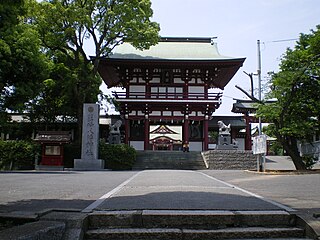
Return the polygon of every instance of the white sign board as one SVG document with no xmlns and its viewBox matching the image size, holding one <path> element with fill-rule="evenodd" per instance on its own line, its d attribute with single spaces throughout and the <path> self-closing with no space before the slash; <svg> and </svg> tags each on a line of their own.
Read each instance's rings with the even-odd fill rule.
<svg viewBox="0 0 320 240">
<path fill-rule="evenodd" d="M 260 135 L 253 138 L 253 146 L 252 151 L 253 149 L 253 154 L 263 154 L 267 153 L 267 139 L 266 135 Z"/>
</svg>

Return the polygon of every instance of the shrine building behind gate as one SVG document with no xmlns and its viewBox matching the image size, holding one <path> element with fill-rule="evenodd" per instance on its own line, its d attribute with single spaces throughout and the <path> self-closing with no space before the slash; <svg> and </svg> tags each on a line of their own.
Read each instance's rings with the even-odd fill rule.
<svg viewBox="0 0 320 240">
<path fill-rule="evenodd" d="M 120 112 L 124 120 L 125 132 L 125 143 L 131 145 L 137 150 L 179 150 L 184 142 L 188 143 L 191 151 L 200 151 L 208 149 L 209 140 L 208 131 L 210 117 L 221 104 L 222 91 L 244 62 L 245 58 L 233 58 L 220 55 L 212 38 L 161 38 L 158 44 L 147 50 L 139 51 L 128 43 L 124 43 L 115 48 L 114 53 L 109 57 L 100 59 L 99 68 L 99 73 L 108 87 L 121 87 L 126 90 L 113 93 L 120 106 Z"/>
</svg>

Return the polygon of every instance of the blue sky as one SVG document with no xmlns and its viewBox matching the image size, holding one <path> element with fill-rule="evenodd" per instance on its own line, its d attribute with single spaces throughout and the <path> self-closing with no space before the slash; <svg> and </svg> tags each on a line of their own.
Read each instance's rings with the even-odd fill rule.
<svg viewBox="0 0 320 240">
<path fill-rule="evenodd" d="M 215 115 L 230 115 L 233 101 L 232 97 L 240 99 L 245 99 L 246 97 L 243 93 L 236 89 L 234 85 L 238 85 L 249 91 L 250 85 L 249 79 L 243 72 L 256 72 L 257 68 L 257 39 L 261 40 L 262 80 L 266 79 L 268 71 L 277 71 L 281 56 L 285 51 L 287 47 L 293 47 L 296 41 L 273 42 L 279 40 L 294 39 L 298 38 L 300 33 L 309 33 L 310 29 L 314 29 L 316 25 L 320 24 L 320 0 L 151 0 L 154 13 L 153 21 L 159 22 L 161 28 L 160 35 L 173 37 L 177 36 L 184 37 L 218 37 L 216 40 L 220 54 L 233 57 L 245 57 L 247 58 L 243 66 L 229 83 L 223 92 L 224 94 L 221 107 L 215 113 Z M 259 86 L 255 77 L 255 87 Z"/>
</svg>

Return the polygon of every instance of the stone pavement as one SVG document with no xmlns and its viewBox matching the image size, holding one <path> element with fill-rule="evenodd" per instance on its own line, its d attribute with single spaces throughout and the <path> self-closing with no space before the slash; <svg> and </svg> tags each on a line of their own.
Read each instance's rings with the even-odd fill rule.
<svg viewBox="0 0 320 240">
<path fill-rule="evenodd" d="M 78 239 L 71 236 L 81 236 L 80 223 L 87 213 L 98 210 L 142 210 L 146 209 L 153 210 L 193 210 L 263 211 L 285 210 L 289 212 L 298 207 L 298 213 L 311 219 L 311 224 L 320 236 L 320 225 L 318 220 L 310 215 L 320 204 L 320 174 L 283 176 L 259 174 L 242 171 L 195 171 L 151 170 L 139 172 L 113 172 L 109 171 L 89 172 L 18 172 L 0 173 L 0 218 L 13 217 L 11 218 L 23 217 L 35 220 L 52 221 L 65 222 L 66 218 L 71 220 L 72 231 L 69 231 L 70 239 Z M 266 162 L 279 169 L 290 167 L 288 162 L 277 163 L 278 159 L 272 159 Z M 63 224 L 57 223 L 60 228 Z"/>
<path fill-rule="evenodd" d="M 165 210 L 256 210 L 278 210 L 282 208 L 286 210 L 290 209 L 277 203 L 267 200 L 260 196 L 217 179 L 201 172 L 177 170 L 148 170 L 139 172 L 123 185 L 114 190 L 111 194 L 107 194 L 103 196 L 96 202 L 87 207 L 84 211 L 105 210 L 142 210 L 146 209 Z"/>
<path fill-rule="evenodd" d="M 266 156 L 266 169 L 269 170 L 295 170 L 295 167 L 290 157 L 288 156 Z M 313 169 L 320 169 L 320 162 L 317 162 L 313 167 Z"/>
</svg>

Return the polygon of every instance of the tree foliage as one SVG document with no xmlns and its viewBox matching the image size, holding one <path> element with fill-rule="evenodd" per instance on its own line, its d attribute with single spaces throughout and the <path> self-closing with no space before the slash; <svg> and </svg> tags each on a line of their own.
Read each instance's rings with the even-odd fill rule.
<svg viewBox="0 0 320 240">
<path fill-rule="evenodd" d="M 0 170 L 27 170 L 34 169 L 35 158 L 41 154 L 41 150 L 40 145 L 33 142 L 27 141 L 4 141 L 0 140 Z"/>
<path fill-rule="evenodd" d="M 0 107 L 2 114 L 7 109 L 15 111 L 24 111 L 27 102 L 38 95 L 38 85 L 42 80 L 46 78 L 48 71 L 48 60 L 41 50 L 40 46 L 41 42 L 38 36 L 38 33 L 34 27 L 26 22 L 25 19 L 28 13 L 27 4 L 22 0 L 17 1 L 4 1 L 0 3 L 0 66 L 0 88 L 1 92 L 0 99 Z"/>
<path fill-rule="evenodd" d="M 7 109 L 27 113 L 32 122 L 40 122 L 52 123 L 62 116 L 69 116 L 78 119 L 79 134 L 82 126 L 82 106 L 85 102 L 90 103 L 97 102 L 98 98 L 101 79 L 97 74 L 100 57 L 108 56 L 113 48 L 124 41 L 130 42 L 136 47 L 142 49 L 147 48 L 157 43 L 159 28 L 158 24 L 150 20 L 153 14 L 150 0 L 48 0 L 40 2 L 33 0 L 3 0 L 0 4 L 0 87 L 1 91 L 0 106 L 1 113 L 5 113 Z M 90 58 L 88 49 L 93 52 Z"/>
<path fill-rule="evenodd" d="M 147 48 L 157 43 L 159 28 L 158 24 L 150 20 L 153 13 L 150 0 L 108 0 L 104 1 L 94 0 L 48 0 L 35 5 L 33 11 L 35 14 L 32 19 L 33 24 L 37 27 L 42 45 L 55 64 L 49 80 L 43 84 L 41 101 L 37 101 L 34 106 L 46 104 L 51 104 L 55 107 L 60 104 L 70 108 L 64 108 L 65 113 L 72 114 L 72 110 L 78 119 L 79 131 L 81 130 L 82 109 L 83 103 L 97 103 L 101 78 L 97 76 L 97 72 L 100 58 L 109 55 L 114 47 L 120 44 L 124 41 L 130 42 L 136 47 L 142 49 Z M 89 44 L 94 52 L 90 58 L 87 48 L 86 48 Z"/>
<path fill-rule="evenodd" d="M 277 139 L 283 146 L 286 151 L 291 157 L 297 169 L 305 169 L 306 166 L 299 154 L 297 146 L 298 141 L 308 141 L 312 135 L 319 131 L 320 123 L 320 65 L 320 26 L 317 26 L 316 30 L 312 30 L 310 34 L 301 34 L 299 40 L 294 49 L 287 49 L 280 63 L 280 72 L 271 74 L 271 89 L 268 94 L 268 98 L 274 98 L 278 101 L 269 104 L 259 105 L 258 114 L 267 121 L 273 123 L 268 129 L 269 133 L 277 137 Z"/>
</svg>

